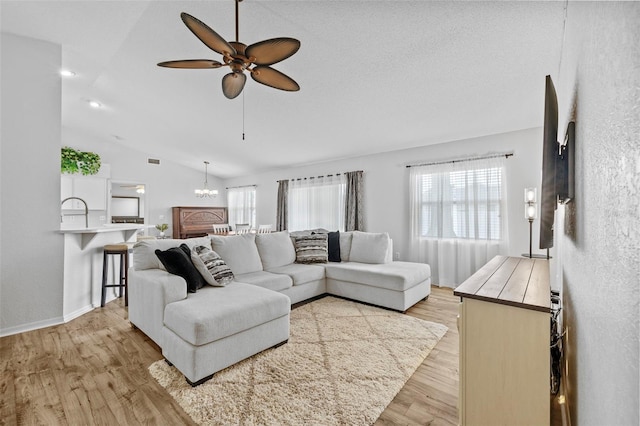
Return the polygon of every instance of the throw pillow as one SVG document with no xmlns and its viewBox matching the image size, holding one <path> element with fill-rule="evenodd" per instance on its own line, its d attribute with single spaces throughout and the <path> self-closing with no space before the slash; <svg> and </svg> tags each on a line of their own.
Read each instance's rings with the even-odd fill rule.
<svg viewBox="0 0 640 426">
<path fill-rule="evenodd" d="M 313 263 L 326 263 L 328 259 L 327 242 L 327 234 L 315 234 L 311 235 L 295 237 L 294 241 L 296 256 L 296 263 L 308 264 Z"/>
<path fill-rule="evenodd" d="M 335 232 L 328 232 L 328 262 L 341 262 L 340 243 L 340 235 L 339 230 Z"/>
<path fill-rule="evenodd" d="M 214 251 L 210 248 L 202 245 L 196 245 L 191 251 L 191 259 L 194 265 L 208 284 L 215 286 L 225 286 L 234 279 L 234 275 L 229 267 L 221 257 Z"/>
<path fill-rule="evenodd" d="M 387 262 L 387 255 L 390 245 L 390 239 L 388 233 L 374 233 L 355 231 L 353 233 L 351 247 L 349 257 L 350 261 L 371 264 L 382 264 Z"/>
<path fill-rule="evenodd" d="M 350 253 L 352 242 L 353 231 L 348 231 L 340 234 L 340 254 L 342 262 L 346 262 L 350 261 L 349 255 Z"/>
<path fill-rule="evenodd" d="M 181 247 L 173 247 L 164 251 L 157 249 L 155 251 L 156 256 L 158 257 L 165 268 L 170 273 L 182 277 L 187 282 L 187 291 L 194 294 L 198 289 L 203 287 L 206 283 L 191 261 L 190 255 L 187 255 L 187 251 Z M 190 254 L 190 251 L 186 245 L 184 245 L 189 252 Z"/>
<path fill-rule="evenodd" d="M 211 243 L 212 249 L 222 257 L 236 276 L 264 270 L 256 244 L 256 234 L 241 234 L 243 235 L 225 236 L 211 236 Z"/>
<path fill-rule="evenodd" d="M 341 262 L 340 251 L 340 235 L 339 231 L 334 232 L 330 232 L 320 228 L 311 232 L 312 235 L 317 234 L 326 234 L 328 242 L 328 262 Z"/>
<path fill-rule="evenodd" d="M 269 270 L 273 268 L 288 265 L 295 262 L 295 253 L 294 246 L 290 237 L 288 231 L 282 231 L 256 235 L 255 241 L 264 270 Z"/>
</svg>

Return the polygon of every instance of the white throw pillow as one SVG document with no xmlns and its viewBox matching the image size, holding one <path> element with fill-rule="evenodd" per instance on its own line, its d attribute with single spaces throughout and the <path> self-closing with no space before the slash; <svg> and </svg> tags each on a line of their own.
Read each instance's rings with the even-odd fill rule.
<svg viewBox="0 0 640 426">
<path fill-rule="evenodd" d="M 214 251 L 218 253 L 231 269 L 235 276 L 255 272 L 262 271 L 263 268 L 255 241 L 255 234 L 242 234 L 244 235 L 226 236 L 211 236 L 211 244 Z"/>
<path fill-rule="evenodd" d="M 256 244 L 264 270 L 268 270 L 272 268 L 288 265 L 294 263 L 296 259 L 296 253 L 290 237 L 288 231 L 276 232 L 256 235 Z"/>
<path fill-rule="evenodd" d="M 388 233 L 373 233 L 354 231 L 353 234 L 351 244 L 351 249 L 349 255 L 349 261 L 372 264 L 380 264 L 387 263 L 387 257 L 390 241 Z"/>
<path fill-rule="evenodd" d="M 352 243 L 352 239 L 353 231 L 349 231 L 345 232 L 340 232 L 340 256 L 342 262 L 346 262 L 350 261 L 350 256 L 349 258 Z"/>
</svg>

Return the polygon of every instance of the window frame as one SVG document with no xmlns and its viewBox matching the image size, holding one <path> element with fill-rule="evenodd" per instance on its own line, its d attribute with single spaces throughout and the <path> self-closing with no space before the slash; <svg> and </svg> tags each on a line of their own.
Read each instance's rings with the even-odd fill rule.
<svg viewBox="0 0 640 426">
<path fill-rule="evenodd" d="M 478 165 L 468 164 L 467 167 L 460 166 L 446 170 L 439 168 L 416 173 L 416 180 L 418 199 L 417 225 L 414 230 L 419 238 L 439 239 L 481 240 L 500 241 L 504 239 L 505 226 L 504 219 L 506 212 L 505 198 L 504 165 Z M 442 186 L 439 190 L 435 188 L 436 184 Z M 430 191 L 436 191 L 435 195 L 429 194 Z"/>
</svg>

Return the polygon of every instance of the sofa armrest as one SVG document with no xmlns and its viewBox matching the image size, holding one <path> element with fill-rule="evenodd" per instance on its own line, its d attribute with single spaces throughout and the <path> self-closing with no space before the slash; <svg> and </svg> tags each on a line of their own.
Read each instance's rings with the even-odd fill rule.
<svg viewBox="0 0 640 426">
<path fill-rule="evenodd" d="M 162 332 L 165 306 L 170 303 L 185 299 L 187 295 L 187 285 L 183 278 L 160 269 L 138 270 L 130 267 L 128 276 L 129 320 L 162 348 Z"/>
</svg>

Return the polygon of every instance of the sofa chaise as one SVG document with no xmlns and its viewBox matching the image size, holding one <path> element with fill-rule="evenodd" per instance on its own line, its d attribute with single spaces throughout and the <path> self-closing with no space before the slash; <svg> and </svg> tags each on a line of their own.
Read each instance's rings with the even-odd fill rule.
<svg viewBox="0 0 640 426">
<path fill-rule="evenodd" d="M 143 240 L 134 246 L 133 263 L 129 273 L 129 320 L 159 345 L 166 360 L 177 367 L 194 386 L 208 380 L 214 373 L 261 351 L 285 343 L 289 335 L 290 305 L 326 294 L 339 296 L 400 311 L 404 311 L 430 294 L 430 267 L 426 264 L 392 261 L 392 242 L 387 233 L 339 232 L 339 262 L 313 263 L 296 263 L 302 259 L 302 250 L 296 251 L 298 240 L 307 237 L 308 233 L 294 236 L 285 231 L 266 234 L 204 237 L 181 240 Z M 234 281 L 223 287 L 204 286 L 194 293 L 189 293 L 184 278 L 168 273 L 156 255 L 155 250 L 166 250 L 183 244 L 192 249 L 197 246 L 210 246 L 232 270 Z"/>
</svg>

